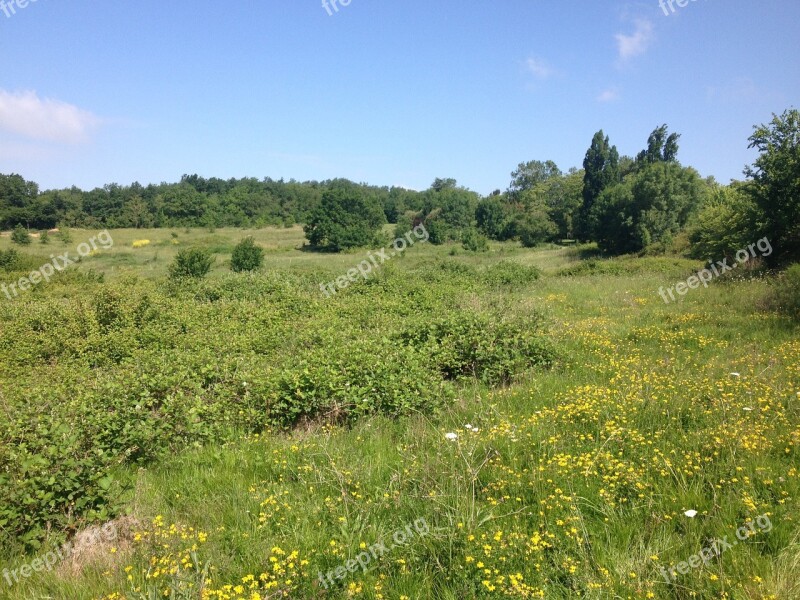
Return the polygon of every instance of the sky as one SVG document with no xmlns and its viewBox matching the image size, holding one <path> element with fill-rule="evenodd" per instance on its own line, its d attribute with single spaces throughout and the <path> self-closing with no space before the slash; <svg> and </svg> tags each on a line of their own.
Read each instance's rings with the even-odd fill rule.
<svg viewBox="0 0 800 600">
<path fill-rule="evenodd" d="M 345 177 L 358 182 L 426 190 L 436 177 L 449 177 L 482 194 L 507 187 L 518 162 L 553 159 L 563 171 L 580 166 L 593 134 L 602 128 L 623 155 L 634 155 L 645 147 L 648 134 L 662 123 L 681 135 L 679 161 L 723 182 L 743 178 L 742 169 L 756 157 L 747 140 L 755 125 L 800 104 L 800 2 L 793 0 L 680 0 L 686 7 L 649 0 L 631 3 L 612 0 L 349 0 L 324 0 L 311 0 L 189 1 L 0 0 L 0 173 L 18 173 L 44 189 L 178 181 L 182 175 L 317 180 Z"/>
</svg>

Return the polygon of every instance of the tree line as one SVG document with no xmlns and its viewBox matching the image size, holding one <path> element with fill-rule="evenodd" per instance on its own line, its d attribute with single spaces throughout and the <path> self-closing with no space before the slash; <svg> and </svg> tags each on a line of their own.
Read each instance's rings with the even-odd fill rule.
<svg viewBox="0 0 800 600">
<path fill-rule="evenodd" d="M 680 134 L 670 132 L 667 124 L 655 128 L 636 157 L 621 156 L 602 129 L 593 136 L 581 167 L 564 172 L 551 160 L 522 162 L 514 171 L 505 192 L 498 189 L 485 197 L 459 185 L 455 179 L 439 178 L 425 191 L 373 186 L 343 179 L 304 182 L 250 178 L 225 180 L 184 174 L 179 183 L 142 186 L 112 184 L 86 192 L 76 188 L 40 192 L 37 185 L 17 175 L 0 175 L 0 227 L 50 228 L 59 225 L 71 227 L 244 227 L 305 225 L 308 241 L 316 248 L 335 251 L 378 243 L 383 224 L 396 224 L 400 234 L 423 222 L 434 245 L 454 240 L 475 251 L 487 248 L 487 240 L 517 240 L 529 248 L 545 242 L 596 242 L 601 251 L 608 254 L 679 251 L 704 258 L 726 256 L 762 237 L 769 237 L 776 249 L 775 262 L 800 257 L 800 111 L 791 109 L 756 127 L 747 142 L 760 153 L 756 161 L 744 170 L 745 179 L 723 185 L 678 162 Z"/>
</svg>

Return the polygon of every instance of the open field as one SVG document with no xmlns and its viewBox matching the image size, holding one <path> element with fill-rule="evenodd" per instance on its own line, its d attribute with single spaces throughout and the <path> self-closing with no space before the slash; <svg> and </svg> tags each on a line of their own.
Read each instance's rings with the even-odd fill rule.
<svg viewBox="0 0 800 600">
<path fill-rule="evenodd" d="M 657 290 L 684 280 L 703 265 L 690 260 L 666 257 L 587 262 L 580 249 L 492 243 L 490 253 L 471 254 L 454 245 L 417 244 L 370 277 L 327 299 L 318 288 L 363 261 L 366 252 L 332 255 L 304 251 L 302 229 L 111 230 L 114 244 L 12 301 L 0 295 L 0 565 L 0 598 L 77 600 L 329 598 L 432 599 L 479 598 L 800 599 L 800 330 L 788 319 L 762 309 L 771 282 L 765 278 L 725 278 L 665 305 Z M 198 244 L 218 254 L 207 281 L 179 284 L 166 281 L 167 268 L 179 248 Z M 264 270 L 254 275 L 231 274 L 228 265 L 234 245 L 248 234 L 267 250 Z M 70 243 L 32 244 L 23 250 L 32 269 L 99 233 L 73 229 Z M 114 533 L 48 564 L 48 553 L 97 523 L 110 523 Z M 0 272 L 0 284 L 25 275 Z"/>
</svg>

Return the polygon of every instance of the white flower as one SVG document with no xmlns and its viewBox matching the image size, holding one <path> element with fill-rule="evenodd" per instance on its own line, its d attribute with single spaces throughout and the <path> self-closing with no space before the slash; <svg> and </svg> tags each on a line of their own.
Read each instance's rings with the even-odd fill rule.
<svg viewBox="0 0 800 600">
<path fill-rule="evenodd" d="M 453 432 L 450 432 L 445 435 L 446 439 L 451 440 L 449 441 L 454 441 L 458 439 L 458 434 L 457 434 Z"/>
<path fill-rule="evenodd" d="M 467 424 L 463 427 L 468 430 L 472 430 L 473 428 L 474 427 L 470 424 Z"/>
<path fill-rule="evenodd" d="M 753 411 L 754 409 L 750 407 L 743 407 L 743 410 L 746 411 Z"/>
<path fill-rule="evenodd" d="M 693 518 L 699 513 L 695 510 L 692 509 L 685 511 L 685 515 L 690 518 Z"/>
<path fill-rule="evenodd" d="M 740 373 L 736 372 L 732 372 L 731 374 L 730 372 L 730 376 L 737 378 L 741 377 L 740 376 Z"/>
</svg>

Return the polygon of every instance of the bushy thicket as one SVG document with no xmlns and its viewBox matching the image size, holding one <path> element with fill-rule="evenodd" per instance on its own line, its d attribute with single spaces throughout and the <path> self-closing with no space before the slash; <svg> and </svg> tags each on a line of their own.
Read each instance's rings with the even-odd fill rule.
<svg viewBox="0 0 800 600">
<path fill-rule="evenodd" d="M 260 247 L 256 245 L 253 237 L 247 237 L 237 244 L 232 254 L 231 263 L 231 269 L 235 272 L 255 271 L 259 269 L 263 266 L 264 254 L 264 250 Z"/>
<path fill-rule="evenodd" d="M 188 248 L 178 252 L 173 262 L 169 268 L 169 274 L 172 279 L 191 278 L 201 278 L 206 276 L 210 271 L 214 261 L 212 253 L 206 249 L 202 248 Z"/>
<path fill-rule="evenodd" d="M 791 266 L 786 271 L 775 283 L 775 287 L 768 299 L 768 303 L 772 309 L 786 314 L 795 319 L 800 320 L 800 263 Z"/>
<path fill-rule="evenodd" d="M 507 287 L 533 286 L 539 271 L 511 263 L 480 270 L 451 261 L 434 261 L 409 272 L 397 264 L 387 265 L 381 272 L 327 300 L 319 291 L 319 282 L 331 279 L 331 273 L 266 272 L 246 277 L 232 273 L 218 280 L 192 279 L 155 283 L 130 278 L 108 285 L 98 278 L 65 274 L 29 303 L 0 303 L 0 380 L 14 379 L 15 386 L 3 389 L 5 413 L 0 451 L 0 546 L 21 542 L 34 549 L 47 531 L 68 532 L 86 521 L 110 518 L 128 486 L 119 465 L 144 464 L 194 445 L 225 440 L 270 428 L 286 428 L 310 421 L 350 422 L 370 412 L 394 415 L 433 411 L 454 398 L 462 382 L 476 380 L 492 386 L 504 383 L 554 359 L 543 318 L 528 308 L 520 315 L 502 303 Z M 489 309 L 474 307 L 464 299 L 476 293 L 496 296 Z"/>
</svg>

